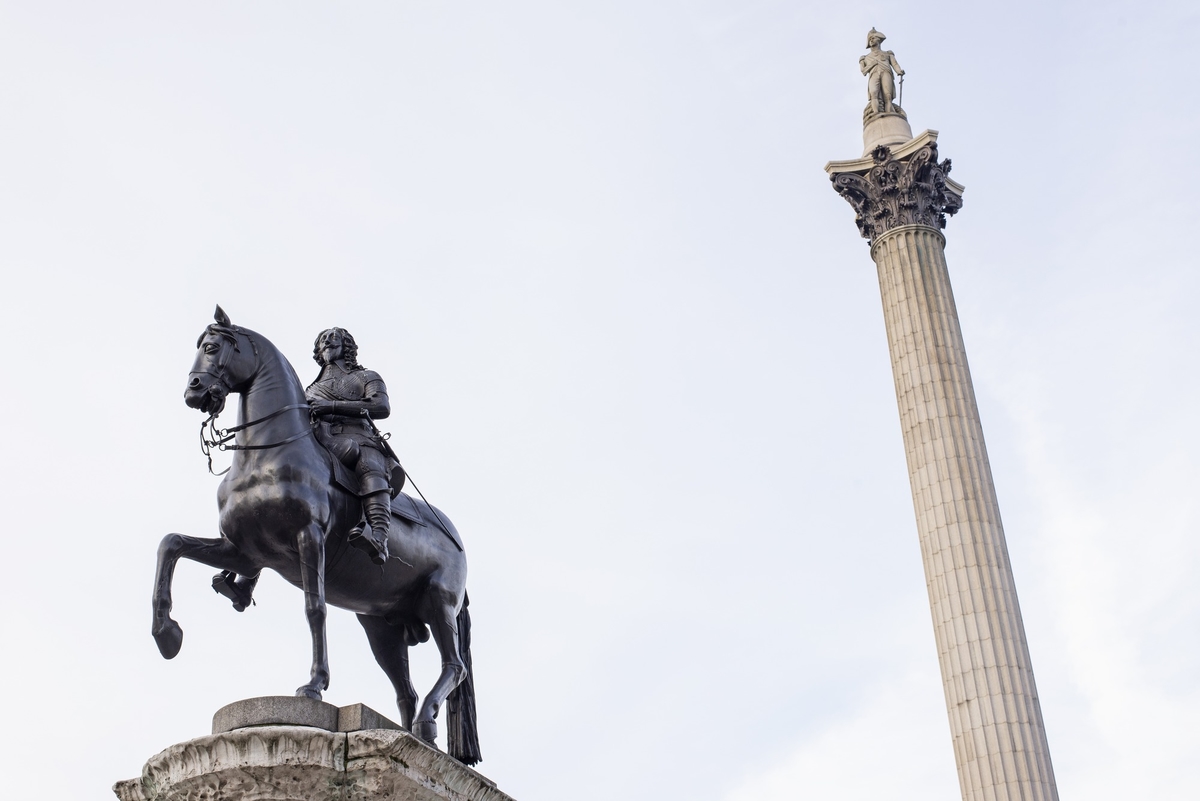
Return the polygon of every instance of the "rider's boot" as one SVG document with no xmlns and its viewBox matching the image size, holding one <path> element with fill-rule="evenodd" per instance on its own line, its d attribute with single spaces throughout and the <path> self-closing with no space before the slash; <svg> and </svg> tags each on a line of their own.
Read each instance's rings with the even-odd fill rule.
<svg viewBox="0 0 1200 801">
<path fill-rule="evenodd" d="M 388 548 L 388 535 L 391 521 L 390 494 L 387 490 L 371 494 L 363 499 L 365 517 L 370 525 L 369 534 L 365 531 L 354 543 L 359 547 L 366 551 L 375 565 L 385 565 L 389 557 Z"/>
<path fill-rule="evenodd" d="M 369 532 L 363 529 L 361 522 L 352 529 L 348 537 L 348 542 L 355 547 L 366 552 L 376 565 L 385 565 L 388 559 L 388 533 L 391 521 L 391 511 L 390 507 L 391 489 L 387 477 L 369 457 L 375 455 L 375 451 L 365 450 L 356 468 L 359 477 L 363 511 L 363 515 L 370 526 Z"/>
</svg>

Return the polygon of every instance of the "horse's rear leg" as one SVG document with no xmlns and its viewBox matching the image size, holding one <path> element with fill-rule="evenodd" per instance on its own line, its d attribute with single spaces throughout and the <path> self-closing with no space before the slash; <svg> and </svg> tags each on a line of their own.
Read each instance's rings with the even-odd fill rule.
<svg viewBox="0 0 1200 801">
<path fill-rule="evenodd" d="M 210 539 L 193 537 L 172 533 L 163 538 L 159 546 L 152 604 L 152 634 L 164 658 L 171 659 L 179 652 L 182 642 L 182 629 L 170 616 L 172 605 L 171 587 L 175 567 L 179 559 L 188 558 L 206 565 L 243 574 L 256 574 L 259 568 L 247 559 L 231 542 L 223 538 Z"/>
<path fill-rule="evenodd" d="M 395 689 L 402 727 L 407 730 L 411 730 L 418 696 L 411 680 L 409 668 L 408 649 L 405 639 L 405 629 L 388 623 L 381 617 L 361 615 L 357 616 L 367 635 L 373 654 Z"/>
<path fill-rule="evenodd" d="M 428 605 L 430 627 L 442 661 L 442 670 L 437 681 L 422 703 L 420 711 L 413 723 L 412 734 L 433 745 L 437 735 L 436 719 L 441 706 L 451 692 L 466 676 L 466 668 L 460 656 L 458 643 L 457 617 L 459 602 L 457 594 L 448 589 L 440 588 L 436 584 L 431 586 L 425 601 Z"/>
</svg>

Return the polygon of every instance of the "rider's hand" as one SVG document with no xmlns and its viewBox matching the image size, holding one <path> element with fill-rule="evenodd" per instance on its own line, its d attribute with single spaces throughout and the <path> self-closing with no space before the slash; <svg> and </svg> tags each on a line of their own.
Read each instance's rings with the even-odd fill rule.
<svg viewBox="0 0 1200 801">
<path fill-rule="evenodd" d="M 332 402 L 319 399 L 309 401 L 312 413 L 318 416 L 327 416 L 333 414 L 334 407 Z"/>
</svg>

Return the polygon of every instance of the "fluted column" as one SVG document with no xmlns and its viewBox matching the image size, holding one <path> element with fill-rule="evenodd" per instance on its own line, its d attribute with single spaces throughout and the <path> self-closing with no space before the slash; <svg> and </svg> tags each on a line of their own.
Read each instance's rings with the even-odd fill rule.
<svg viewBox="0 0 1200 801">
<path fill-rule="evenodd" d="M 948 180 L 949 161 L 937 162 L 936 133 L 927 131 L 897 158 L 888 148 L 877 148 L 870 159 L 829 165 L 835 189 L 854 205 L 861 234 L 871 241 L 871 254 L 877 266 L 907 464 L 963 801 L 1056 801 L 1058 797 L 998 505 L 944 253 L 945 240 L 939 229 L 961 206 L 962 187 Z"/>
</svg>

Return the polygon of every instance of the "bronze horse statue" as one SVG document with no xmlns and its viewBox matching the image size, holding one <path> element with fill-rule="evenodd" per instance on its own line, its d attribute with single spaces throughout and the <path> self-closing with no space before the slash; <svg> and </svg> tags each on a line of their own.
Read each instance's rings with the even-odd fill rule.
<svg viewBox="0 0 1200 801">
<path fill-rule="evenodd" d="M 187 558 L 225 571 L 214 579 L 214 587 L 233 600 L 238 612 L 247 606 L 261 569 L 270 567 L 303 592 L 313 651 L 310 679 L 295 694 L 319 700 L 330 682 L 325 628 L 327 603 L 353 611 L 366 632 L 373 654 L 395 689 L 402 726 L 430 744 L 436 740 L 438 709 L 448 700 L 449 754 L 468 765 L 479 762 L 466 593 L 467 566 L 459 535 L 445 515 L 425 502 L 400 494 L 392 507 L 407 514 L 394 514 L 388 541 L 393 558 L 380 568 L 364 552 L 347 545 L 347 534 L 363 515 L 360 499 L 336 481 L 334 459 L 317 440 L 301 380 L 283 354 L 264 336 L 235 325 L 218 306 L 215 319 L 202 333 L 184 397 L 187 405 L 210 415 L 209 424 L 220 413 L 229 394 L 240 394 L 239 424 L 222 433 L 233 462 L 218 491 L 220 537 L 208 539 L 169 533 L 159 547 L 153 598 L 153 635 L 164 658 L 175 658 L 182 644 L 182 628 L 170 617 L 172 576 L 178 559 Z M 442 659 L 442 672 L 419 708 L 409 672 L 408 648 L 428 639 L 431 632 Z"/>
</svg>

